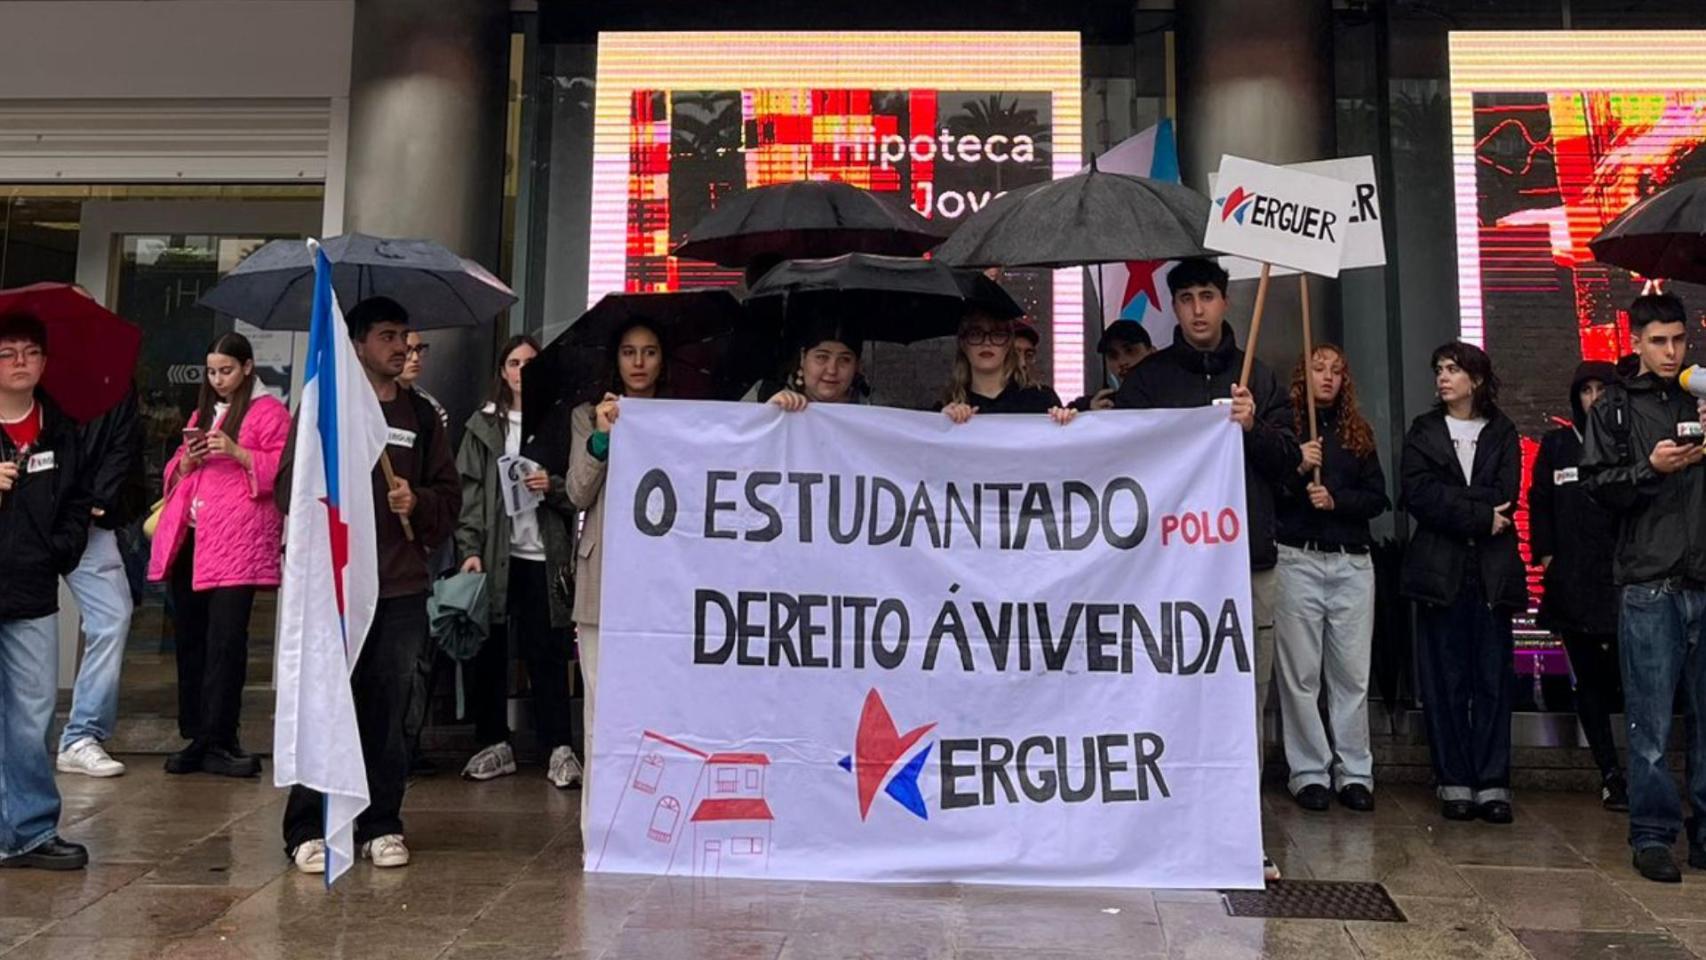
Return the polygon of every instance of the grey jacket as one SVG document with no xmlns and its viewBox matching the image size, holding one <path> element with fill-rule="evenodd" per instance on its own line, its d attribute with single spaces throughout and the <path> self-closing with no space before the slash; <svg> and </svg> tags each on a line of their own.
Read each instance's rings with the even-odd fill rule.
<svg viewBox="0 0 1706 960">
<path fill-rule="evenodd" d="M 455 537 L 458 566 L 472 555 L 480 557 L 487 576 L 492 623 L 503 623 L 508 618 L 507 591 L 511 543 L 511 522 L 503 506 L 497 462 L 504 452 L 504 440 L 494 408 L 490 405 L 469 417 L 456 459 L 462 485 L 462 505 Z M 537 510 L 541 535 L 545 548 L 550 600 L 551 626 L 564 630 L 572 621 L 574 586 L 572 579 L 575 510 L 566 493 L 565 477 L 553 474 L 545 499 Z"/>
<path fill-rule="evenodd" d="M 595 430 L 594 404 L 586 403 L 575 408 L 571 416 L 570 460 L 567 481 L 567 495 L 570 502 L 584 512 L 582 530 L 576 551 L 574 621 L 580 624 L 597 625 L 599 621 L 602 559 L 601 545 L 604 514 L 604 492 L 607 464 L 591 455 L 587 448 L 588 442 Z"/>
</svg>

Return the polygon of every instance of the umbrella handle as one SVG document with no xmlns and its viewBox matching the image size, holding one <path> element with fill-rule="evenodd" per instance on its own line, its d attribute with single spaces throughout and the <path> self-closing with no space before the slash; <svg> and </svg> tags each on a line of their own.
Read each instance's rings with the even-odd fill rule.
<svg viewBox="0 0 1706 960">
<path fill-rule="evenodd" d="M 381 466 L 388 488 L 394 488 L 397 478 L 389 456 L 388 451 L 382 451 L 380 461 Z M 407 541 L 414 542 L 415 536 L 410 519 L 406 516 L 398 515 Z"/>
</svg>

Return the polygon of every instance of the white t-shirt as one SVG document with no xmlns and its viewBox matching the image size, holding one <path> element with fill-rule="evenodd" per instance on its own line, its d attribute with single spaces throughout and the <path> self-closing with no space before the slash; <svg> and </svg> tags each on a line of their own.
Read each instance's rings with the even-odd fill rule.
<svg viewBox="0 0 1706 960">
<path fill-rule="evenodd" d="M 537 508 L 524 511 L 511 518 L 511 556 L 519 559 L 542 562 L 547 558 L 537 518 Z M 522 432 L 520 411 L 508 411 L 508 428 L 505 432 L 505 454 L 519 456 Z"/>
<path fill-rule="evenodd" d="M 1466 481 L 1472 481 L 1474 460 L 1479 437 L 1489 421 L 1482 416 L 1464 420 L 1447 415 L 1445 418 L 1453 446 L 1463 470 Z"/>
</svg>

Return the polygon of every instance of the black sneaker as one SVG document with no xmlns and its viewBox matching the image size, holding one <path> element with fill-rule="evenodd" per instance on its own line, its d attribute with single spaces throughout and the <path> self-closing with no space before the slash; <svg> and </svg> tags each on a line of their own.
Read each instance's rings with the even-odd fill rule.
<svg viewBox="0 0 1706 960">
<path fill-rule="evenodd" d="M 1649 846 L 1636 851 L 1633 857 L 1633 863 L 1639 874 L 1649 881 L 1664 883 L 1680 883 L 1683 877 L 1668 848 L 1656 846 Z"/>
<path fill-rule="evenodd" d="M 220 746 L 209 748 L 203 758 L 201 769 L 205 772 L 221 776 L 236 778 L 247 778 L 259 776 L 262 768 L 259 758 L 244 752 L 240 746 Z"/>
<path fill-rule="evenodd" d="M 167 774 L 183 775 L 201 772 L 208 747 L 196 740 L 181 750 L 168 756 L 163 766 Z"/>
<path fill-rule="evenodd" d="M 1688 863 L 1690 867 L 1699 870 L 1706 870 L 1706 845 L 1701 845 L 1690 843 L 1689 848 Z"/>
<path fill-rule="evenodd" d="M 68 871 L 84 869 L 88 862 L 87 848 L 56 837 L 29 852 L 13 856 L 0 858 L 0 869 L 29 868 L 56 871 Z"/>
<path fill-rule="evenodd" d="M 1341 805 L 1350 810 L 1363 813 L 1372 812 L 1375 808 L 1375 799 L 1371 790 L 1362 784 L 1352 784 L 1347 786 L 1339 792 L 1338 797 Z"/>
<path fill-rule="evenodd" d="M 1515 820 L 1511 803 L 1504 801 L 1489 801 L 1480 805 L 1477 810 L 1477 814 L 1485 823 L 1503 825 L 1510 824 Z"/>
<path fill-rule="evenodd" d="M 1627 787 L 1626 783 L 1622 777 L 1615 774 L 1604 779 L 1601 790 L 1602 805 L 1607 811 L 1618 812 L 1627 812 L 1630 806 Z"/>
<path fill-rule="evenodd" d="M 1311 784 L 1298 791 L 1294 798 L 1303 809 L 1313 812 L 1324 812 L 1330 809 L 1332 796 L 1327 787 L 1319 784 Z"/>
<path fill-rule="evenodd" d="M 1456 821 L 1471 821 L 1477 818 L 1477 808 L 1470 800 L 1447 800 L 1442 802 L 1441 811 L 1445 819 Z"/>
</svg>

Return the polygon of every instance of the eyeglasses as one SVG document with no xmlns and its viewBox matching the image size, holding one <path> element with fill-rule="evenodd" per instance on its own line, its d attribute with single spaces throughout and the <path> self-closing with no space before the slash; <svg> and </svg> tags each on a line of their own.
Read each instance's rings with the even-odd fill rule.
<svg viewBox="0 0 1706 960">
<path fill-rule="evenodd" d="M 1012 340 L 1013 334 L 1009 331 L 978 328 L 971 328 L 962 333 L 960 339 L 967 344 L 974 345 L 988 344 L 997 346 L 1006 345 Z"/>
<path fill-rule="evenodd" d="M 45 355 L 45 351 L 38 347 L 29 347 L 21 350 L 8 348 L 0 351 L 0 366 L 17 364 L 32 365 L 41 361 Z"/>
<path fill-rule="evenodd" d="M 407 347 L 407 354 L 410 356 L 415 356 L 423 358 L 428 354 L 431 344 L 424 343 Z"/>
</svg>

